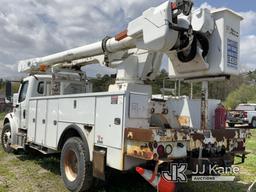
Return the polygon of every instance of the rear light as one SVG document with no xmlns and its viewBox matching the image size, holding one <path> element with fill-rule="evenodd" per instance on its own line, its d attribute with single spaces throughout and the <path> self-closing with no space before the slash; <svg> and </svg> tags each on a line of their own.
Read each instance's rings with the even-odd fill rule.
<svg viewBox="0 0 256 192">
<path fill-rule="evenodd" d="M 159 158 L 163 157 L 165 153 L 165 150 L 163 145 L 159 145 L 157 149 L 157 151 Z"/>
<path fill-rule="evenodd" d="M 168 156 L 169 155 L 172 153 L 172 149 L 173 150 L 171 145 L 167 145 L 165 148 L 165 152 Z"/>
<path fill-rule="evenodd" d="M 172 1 L 171 5 L 170 5 L 172 10 L 176 10 L 177 8 L 177 4 L 173 2 Z"/>
<path fill-rule="evenodd" d="M 248 116 L 247 112 L 243 112 L 243 117 L 245 118 L 249 117 Z"/>
</svg>

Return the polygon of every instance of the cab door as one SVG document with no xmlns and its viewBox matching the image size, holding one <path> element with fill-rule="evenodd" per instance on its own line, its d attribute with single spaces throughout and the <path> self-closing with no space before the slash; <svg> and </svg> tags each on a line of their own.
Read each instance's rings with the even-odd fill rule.
<svg viewBox="0 0 256 192">
<path fill-rule="evenodd" d="M 16 106 L 15 114 L 18 119 L 18 122 L 19 128 L 26 129 L 27 129 L 27 111 L 27 100 L 28 102 L 27 94 L 29 85 L 29 81 L 23 81 L 21 85 L 19 93 L 18 102 Z"/>
</svg>

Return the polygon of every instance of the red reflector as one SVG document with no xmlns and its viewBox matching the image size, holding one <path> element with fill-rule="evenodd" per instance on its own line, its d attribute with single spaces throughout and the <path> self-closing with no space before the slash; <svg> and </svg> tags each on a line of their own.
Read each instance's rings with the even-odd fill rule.
<svg viewBox="0 0 256 192">
<path fill-rule="evenodd" d="M 243 112 L 243 117 L 245 118 L 249 117 L 248 116 L 247 112 Z"/>
<path fill-rule="evenodd" d="M 159 145 L 157 149 L 157 152 L 159 156 L 159 158 L 163 157 L 165 153 L 165 150 L 163 145 Z"/>
<path fill-rule="evenodd" d="M 111 96 L 111 104 L 118 104 L 118 96 Z"/>
<path fill-rule="evenodd" d="M 176 10 L 177 8 L 177 4 L 172 2 L 171 4 L 171 8 L 172 10 Z"/>
</svg>

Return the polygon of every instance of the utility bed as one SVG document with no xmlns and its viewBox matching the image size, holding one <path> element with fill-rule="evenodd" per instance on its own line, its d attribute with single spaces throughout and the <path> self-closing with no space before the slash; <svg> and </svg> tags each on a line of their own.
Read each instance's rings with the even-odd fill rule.
<svg viewBox="0 0 256 192">
<path fill-rule="evenodd" d="M 29 112 L 27 141 L 35 144 L 56 150 L 58 149 L 58 142 L 62 134 L 67 126 L 71 124 L 75 124 L 83 127 L 84 134 L 89 136 L 89 140 L 88 143 L 93 146 L 94 145 L 108 148 L 110 153 L 109 158 L 112 158 L 112 163 L 114 158 L 119 158 L 116 156 L 112 157 L 111 152 L 115 153 L 119 153 L 119 157 L 122 156 L 124 143 L 124 131 L 126 127 L 132 127 L 136 128 L 143 127 L 148 127 L 148 104 L 149 96 L 145 94 L 130 92 L 125 92 L 121 92 L 111 93 L 107 92 L 103 93 L 93 93 L 59 96 L 37 97 L 31 98 L 29 101 Z M 92 136 L 90 132 L 93 128 L 94 133 Z M 93 143 L 89 141 L 95 141 Z"/>
</svg>

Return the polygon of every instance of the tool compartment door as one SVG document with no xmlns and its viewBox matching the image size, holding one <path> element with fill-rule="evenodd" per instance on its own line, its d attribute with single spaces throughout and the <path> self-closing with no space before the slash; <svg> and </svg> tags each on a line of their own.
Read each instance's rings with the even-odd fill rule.
<svg viewBox="0 0 256 192">
<path fill-rule="evenodd" d="M 122 138 L 123 128 L 124 96 L 122 95 L 115 95 L 113 96 L 109 96 L 97 97 L 96 102 L 96 112 L 95 133 L 95 141 L 96 145 L 111 147 L 121 149 L 123 137 Z"/>
<path fill-rule="evenodd" d="M 45 145 L 48 147 L 53 148 L 57 148 L 57 139 L 58 119 L 59 101 L 58 99 L 54 99 L 52 100 L 48 100 L 47 113 L 47 122 L 46 133 Z"/>
<path fill-rule="evenodd" d="M 32 100 L 30 101 L 29 102 L 28 119 L 28 138 L 27 138 L 29 142 L 34 142 L 35 140 L 35 134 L 36 124 L 36 120 L 37 104 L 37 100 Z"/>
<path fill-rule="evenodd" d="M 37 109 L 36 127 L 36 132 L 35 143 L 41 145 L 43 145 L 45 142 L 46 123 L 47 103 L 47 100 L 38 100 Z"/>
<path fill-rule="evenodd" d="M 73 98 L 64 98 L 59 100 L 59 121 L 63 122 L 76 123 L 89 125 L 93 125 L 94 124 L 95 112 L 95 97 L 83 97 L 81 98 L 75 97 Z"/>
</svg>

